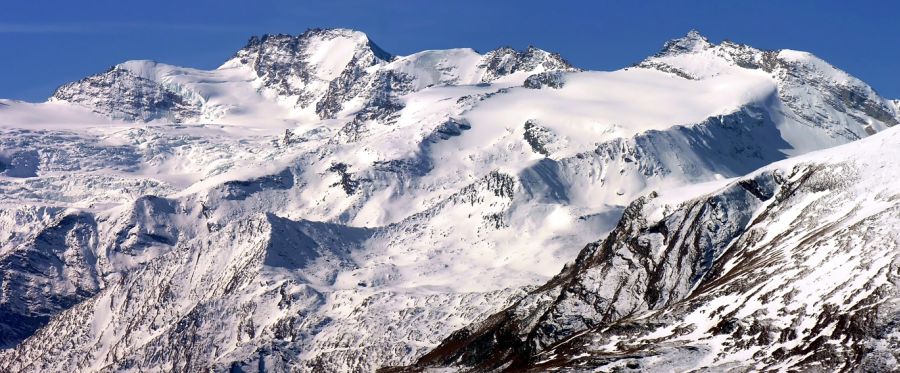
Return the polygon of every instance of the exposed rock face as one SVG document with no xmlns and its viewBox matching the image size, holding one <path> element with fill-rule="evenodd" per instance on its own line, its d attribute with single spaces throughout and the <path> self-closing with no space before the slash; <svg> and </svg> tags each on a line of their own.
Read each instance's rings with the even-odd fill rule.
<svg viewBox="0 0 900 373">
<path fill-rule="evenodd" d="M 548 71 L 529 76 L 525 81 L 523 86 L 527 88 L 538 89 L 545 87 L 556 88 L 562 88 L 564 84 L 564 75 L 562 71 Z"/>
<path fill-rule="evenodd" d="M 696 30 L 691 30 L 683 37 L 674 39 L 666 42 L 661 51 L 656 54 L 657 57 L 662 57 L 666 56 L 690 53 L 706 50 L 714 46 L 706 37 L 702 35 Z"/>
<path fill-rule="evenodd" d="M 798 161 L 784 161 L 732 183 L 714 193 L 673 206 L 656 202 L 656 192 L 635 201 L 625 211 L 617 227 L 605 239 L 584 248 L 576 260 L 552 280 L 502 312 L 455 333 L 408 370 L 447 366 L 461 371 L 576 369 L 663 371 L 670 369 L 760 369 L 891 370 L 896 367 L 900 312 L 900 236 L 895 229 L 900 203 L 898 186 L 883 184 L 896 170 L 877 175 L 870 171 L 883 168 L 884 161 L 871 161 L 871 155 L 887 151 L 900 140 L 900 132 L 891 129 L 882 135 Z"/>
<path fill-rule="evenodd" d="M 367 71 L 370 67 L 383 64 L 395 58 L 369 40 L 365 34 L 357 31 L 342 29 L 311 29 L 298 36 L 284 35 L 267 35 L 251 38 L 248 44 L 235 55 L 235 59 L 255 70 L 265 88 L 273 90 L 279 96 L 296 97 L 296 105 L 301 108 L 312 107 L 321 119 L 334 119 L 343 108 L 345 103 L 357 97 L 363 97 L 366 102 L 354 121 L 347 124 L 347 141 L 355 141 L 358 137 L 357 131 L 364 131 L 363 123 L 368 120 L 382 119 L 402 108 L 397 102 L 393 92 L 399 88 L 392 75 Z"/>
<path fill-rule="evenodd" d="M 23 248 L 0 258 L 0 325 L 0 348 L 13 347 L 47 323 L 52 315 L 89 298 L 99 291 L 100 283 L 97 272 L 97 265 L 92 248 L 97 239 L 96 224 L 91 216 L 86 214 L 64 216 L 27 243 L 22 244 Z"/>
<path fill-rule="evenodd" d="M 465 351 L 446 344 L 422 362 L 430 364 L 461 363 L 476 366 L 492 359 L 542 371 L 544 357 L 583 334 L 610 333 L 616 344 L 638 351 L 628 340 L 638 331 L 672 324 L 678 328 L 647 335 L 647 344 L 672 333 L 687 337 L 694 316 L 674 312 L 727 267 L 718 268 L 755 220 L 793 181 L 791 167 L 749 177 L 748 181 L 696 200 L 699 190 L 683 190 L 683 208 L 656 209 L 671 188 L 737 177 L 784 158 L 886 131 L 896 104 L 868 111 L 886 101 L 823 64 L 814 67 L 853 87 L 859 95 L 832 95 L 833 85 L 802 80 L 790 96 L 781 95 L 778 81 L 751 52 L 730 60 L 710 51 L 724 48 L 699 40 L 673 42 L 658 62 L 691 78 L 685 80 L 653 69 L 633 68 L 610 72 L 580 72 L 547 51 L 502 49 L 482 55 L 470 49 L 438 50 L 393 57 L 380 51 L 363 33 L 337 29 L 256 38 L 218 70 L 205 71 L 138 60 L 116 66 L 123 79 L 161 89 L 200 106 L 175 124 L 156 121 L 93 126 L 17 124 L 10 113 L 49 114 L 64 109 L 107 123 L 77 105 L 117 108 L 115 90 L 98 91 L 99 99 L 47 104 L 1 102 L 0 173 L 0 266 L 10 269 L 0 276 L 15 294 L 0 289 L 0 310 L 6 319 L 28 322 L 0 324 L 14 336 L 0 352 L 0 371 L 251 371 L 370 372 L 382 366 L 411 364 L 472 320 L 483 323 L 453 338 L 473 342 Z M 743 333 L 736 344 L 782 324 L 743 322 L 750 319 L 739 311 L 715 330 Z M 888 363 L 892 339 L 878 336 L 867 345 L 884 358 L 865 357 L 874 366 Z M 693 359 L 708 355 L 702 347 L 676 349 L 702 337 L 665 344 Z M 610 233 L 617 239 L 592 244 L 558 276 L 542 287 L 588 243 Z M 709 93 L 722 79 L 748 89 L 729 89 L 713 97 Z M 608 350 L 574 344 L 562 357 Z M 679 59 L 687 54 L 717 69 L 711 73 Z M 840 305 L 823 313 L 839 319 L 848 311 Z M 786 104 L 785 97 L 801 97 L 796 111 Z M 648 353 L 633 364 L 655 365 Z M 135 100 L 127 109 L 150 110 Z M 678 354 L 659 361 L 689 361 Z M 757 351 L 729 349 L 740 357 Z M 819 292 L 805 299 L 826 299 Z"/>
<path fill-rule="evenodd" d="M 246 46 L 236 53 L 235 58 L 252 68 L 263 82 L 263 86 L 285 96 L 297 96 L 297 106 L 304 107 L 315 105 L 317 113 L 323 118 L 332 118 L 340 108 L 341 100 L 355 95 L 366 81 L 363 77 L 365 69 L 376 64 L 391 60 L 392 56 L 370 41 L 366 35 L 357 31 L 342 29 L 311 29 L 297 36 L 278 34 L 251 38 Z M 337 56 L 330 58 L 327 52 Z"/>
<path fill-rule="evenodd" d="M 375 74 L 365 94 L 365 103 L 361 110 L 354 114 L 353 118 L 342 127 L 340 131 L 341 139 L 347 142 L 355 142 L 364 137 L 368 131 L 366 124 L 371 121 L 385 126 L 392 123 L 397 119 L 397 113 L 403 109 L 404 105 L 398 96 L 412 92 L 409 82 L 411 78 L 397 72 L 386 70 Z"/>
<path fill-rule="evenodd" d="M 162 120 L 179 123 L 199 115 L 199 103 L 190 100 L 151 80 L 140 77 L 127 70 L 114 67 L 104 73 L 91 76 L 76 82 L 66 84 L 58 88 L 51 99 L 84 105 L 99 114 L 129 121 L 139 121 Z"/>
<path fill-rule="evenodd" d="M 558 149 L 560 140 L 557 135 L 547 128 L 540 126 L 536 121 L 530 120 L 524 124 L 524 139 L 531 147 L 536 152 L 548 156 L 552 153 L 553 149 Z"/>
<path fill-rule="evenodd" d="M 490 82 L 504 76 L 510 75 L 518 72 L 541 71 L 552 71 L 556 70 L 565 71 L 573 71 L 577 70 L 558 54 L 550 53 L 531 46 L 529 46 L 525 51 L 517 51 L 508 47 L 500 48 L 489 52 L 484 55 L 481 66 L 486 70 L 482 79 L 485 82 Z"/>
</svg>

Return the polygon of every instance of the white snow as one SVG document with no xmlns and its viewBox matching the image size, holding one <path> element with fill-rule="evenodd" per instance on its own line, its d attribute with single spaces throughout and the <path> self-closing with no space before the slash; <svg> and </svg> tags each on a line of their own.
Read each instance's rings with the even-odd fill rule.
<svg viewBox="0 0 900 373">
<path fill-rule="evenodd" d="M 573 258 L 584 245 L 605 236 L 617 222 L 624 205 L 654 189 L 661 194 L 647 210 L 657 219 L 685 200 L 718 190 L 739 176 L 708 153 L 698 153 L 676 129 L 753 106 L 764 107 L 784 141 L 784 155 L 793 155 L 850 141 L 793 115 L 778 99 L 780 80 L 766 72 L 738 67 L 707 46 L 695 45 L 692 53 L 659 58 L 699 78 L 689 79 L 649 68 L 629 68 L 608 72 L 566 72 L 562 88 L 528 89 L 520 86 L 525 78 L 543 67 L 484 83 L 483 56 L 470 49 L 431 50 L 376 63 L 366 71 L 392 70 L 410 77 L 412 89 L 396 98 L 405 105 L 393 122 L 366 121 L 364 138 L 355 142 L 341 141 L 336 133 L 351 121 L 365 93 L 353 97 L 335 119 L 321 120 L 312 107 L 298 108 L 296 96 L 280 96 L 251 68 L 235 58 L 210 72 L 149 61 L 129 61 L 115 66 L 155 82 L 201 106 L 201 115 L 185 124 L 131 123 L 110 120 L 74 104 L 62 102 L 30 103 L 0 99 L 0 162 L 7 162 L 19 153 L 36 150 L 43 156 L 36 175 L 25 177 L 0 176 L 0 255 L 22 245 L 22 237 L 33 237 L 68 209 L 96 213 L 100 222 L 97 253 L 103 273 L 117 275 L 153 262 L 157 271 L 138 272 L 128 279 L 151 288 L 173 277 L 181 281 L 173 292 L 185 298 L 169 309 L 148 295 L 141 305 L 161 308 L 173 323 L 200 302 L 228 314 L 223 326 L 230 332 L 213 338 L 231 358 L 244 359 L 255 341 L 244 340 L 233 321 L 241 317 L 229 303 L 258 306 L 244 320 L 267 326 L 301 312 L 332 319 L 319 336 L 303 336 L 308 356 L 364 347 L 373 338 L 386 358 L 411 359 L 457 328 L 499 309 L 526 287 L 543 283 Z M 272 235 L 265 213 L 294 221 L 327 222 L 330 236 L 346 240 L 363 230 L 372 236 L 340 248 L 348 250 L 296 270 L 257 263 Z M 357 32 L 344 37 L 314 39 L 306 50 L 316 78 L 307 85 L 295 76 L 290 83 L 317 98 L 369 39 Z M 155 244 L 134 255 L 110 252 L 118 232 L 129 225 L 138 197 L 153 194 L 173 201 L 175 213 L 138 215 L 136 227 L 162 232 L 170 228 L 181 234 L 176 245 Z M 898 159 L 895 128 L 882 136 L 825 152 L 801 156 L 762 170 L 785 169 L 805 161 L 838 162 L 848 157 L 871 157 L 879 182 L 887 183 L 899 176 L 883 160 Z M 129 307 L 104 297 L 96 307 L 117 309 L 115 316 L 93 309 L 89 334 L 102 339 L 94 357 L 101 359 L 122 334 L 111 335 L 109 325 L 126 322 Z M 635 136 L 673 136 L 672 149 L 645 149 L 640 160 L 595 153 L 600 145 L 635 147 Z M 534 151 L 524 139 L 524 123 L 534 119 L 561 143 L 547 157 Z M 813 65 L 833 81 L 857 84 L 811 56 L 783 50 L 782 58 Z M 223 281 L 244 274 L 250 277 L 235 295 L 225 295 Z M 276 297 L 283 283 L 299 302 L 282 310 Z M 508 197 L 492 188 L 493 174 L 513 181 Z M 828 108 L 827 114 L 862 134 L 850 115 Z M 813 196 L 775 228 L 785 230 L 817 196 Z M 385 331 L 386 320 L 402 312 L 408 325 Z M 450 121 L 470 127 L 449 136 L 438 131 Z M 735 137 L 704 145 L 716 150 L 747 139 Z M 142 347 L 154 334 L 140 334 L 131 347 Z M 814 92 L 807 97 L 809 105 L 827 104 Z M 359 184 L 349 194 L 344 188 L 345 176 Z M 333 170 L 338 162 L 347 166 L 347 176 Z M 866 184 L 869 193 L 883 191 L 875 184 Z M 247 195 L 227 196 L 230 187 Z M 840 272 L 823 267 L 822 277 Z M 127 287 L 108 290 L 120 295 Z M 813 257 L 811 267 L 824 258 Z"/>
</svg>

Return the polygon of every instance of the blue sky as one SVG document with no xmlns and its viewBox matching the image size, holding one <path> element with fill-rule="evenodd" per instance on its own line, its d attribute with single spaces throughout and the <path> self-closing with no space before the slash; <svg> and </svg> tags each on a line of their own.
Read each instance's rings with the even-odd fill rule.
<svg viewBox="0 0 900 373">
<path fill-rule="evenodd" d="M 471 47 L 483 52 L 506 44 L 520 49 L 530 44 L 559 53 L 579 67 L 597 70 L 609 70 L 627 66 L 657 51 L 664 42 L 695 28 L 715 42 L 728 39 L 766 49 L 788 48 L 809 51 L 871 84 L 883 96 L 900 99 L 900 21 L 900 2 L 890 1 L 556 1 L 317 1 L 205 1 L 169 1 L 47 0 L 41 1 L 7 0 L 0 10 L 0 97 L 42 102 L 60 84 L 102 71 L 115 64 L 130 59 L 150 59 L 172 64 L 201 68 L 214 68 L 227 59 L 253 35 L 267 33 L 299 33 L 309 27 L 349 27 L 366 32 L 372 40 L 389 52 L 402 55 L 425 49 Z"/>
</svg>

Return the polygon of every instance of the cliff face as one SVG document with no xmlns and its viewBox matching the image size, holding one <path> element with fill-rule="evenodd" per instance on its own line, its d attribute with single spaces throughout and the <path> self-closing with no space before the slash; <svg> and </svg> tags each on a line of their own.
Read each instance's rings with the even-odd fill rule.
<svg viewBox="0 0 900 373">
<path fill-rule="evenodd" d="M 125 69 L 115 67 L 104 73 L 91 76 L 81 80 L 63 85 L 54 92 L 52 100 L 74 103 L 87 107 L 99 114 L 129 121 L 140 121 L 161 120 L 178 123 L 195 118 L 200 114 L 200 103 L 194 102 L 156 82 L 136 75 Z"/>
</svg>

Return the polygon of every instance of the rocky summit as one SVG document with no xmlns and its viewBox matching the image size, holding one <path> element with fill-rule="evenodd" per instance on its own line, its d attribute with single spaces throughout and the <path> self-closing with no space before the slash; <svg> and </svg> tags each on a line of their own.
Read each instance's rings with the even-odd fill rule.
<svg viewBox="0 0 900 373">
<path fill-rule="evenodd" d="M 483 53 L 470 49 L 429 50 L 402 56 L 385 51 L 361 31 L 343 29 L 311 29 L 298 35 L 256 35 L 217 69 L 203 70 L 143 60 L 129 61 L 61 87 L 44 103 L 0 100 L 0 372 L 84 372 L 229 371 L 233 372 L 512 371 L 896 371 L 900 364 L 900 169 L 892 161 L 900 157 L 900 103 L 880 96 L 869 85 L 807 52 L 761 49 L 731 41 L 713 42 L 696 31 L 664 43 L 659 53 L 616 71 L 584 71 L 547 50 L 503 47 Z"/>
</svg>

